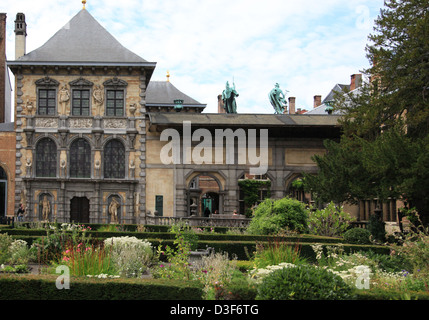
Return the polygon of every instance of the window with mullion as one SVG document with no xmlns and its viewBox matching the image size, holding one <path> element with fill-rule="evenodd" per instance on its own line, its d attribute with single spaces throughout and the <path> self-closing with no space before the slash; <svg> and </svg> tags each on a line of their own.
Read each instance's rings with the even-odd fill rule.
<svg viewBox="0 0 429 320">
<path fill-rule="evenodd" d="M 57 149 L 56 145 L 54 141 L 48 138 L 45 138 L 38 142 L 36 149 L 36 177 L 56 177 L 57 169 Z"/>
<path fill-rule="evenodd" d="M 116 140 L 110 140 L 106 145 L 104 151 L 104 178 L 112 178 L 121 179 L 125 178 L 125 147 L 120 141 Z"/>
<path fill-rule="evenodd" d="M 56 109 L 56 89 L 39 89 L 38 94 L 38 114 L 41 115 L 55 115 Z"/>
<path fill-rule="evenodd" d="M 90 114 L 90 90 L 86 89 L 75 89 L 73 90 L 72 99 L 72 115 L 75 116 L 89 116 Z"/>
<path fill-rule="evenodd" d="M 91 178 L 91 148 L 89 144 L 85 139 L 81 138 L 73 142 L 70 148 L 70 177 L 75 178 Z"/>
<path fill-rule="evenodd" d="M 124 114 L 124 91 L 123 89 L 119 90 L 110 90 L 110 89 L 106 91 L 106 116 L 123 116 Z"/>
</svg>

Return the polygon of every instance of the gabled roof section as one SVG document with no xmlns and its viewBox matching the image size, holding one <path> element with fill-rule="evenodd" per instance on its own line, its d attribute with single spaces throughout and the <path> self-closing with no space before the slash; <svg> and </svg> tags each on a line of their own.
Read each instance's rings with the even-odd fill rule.
<svg viewBox="0 0 429 320">
<path fill-rule="evenodd" d="M 183 100 L 183 106 L 194 106 L 205 107 L 206 105 L 199 102 L 185 94 L 174 86 L 171 82 L 167 81 L 150 81 L 146 93 L 146 106 L 163 106 L 174 105 L 174 100 L 179 99 Z"/>
<path fill-rule="evenodd" d="M 75 16 L 61 29 L 57 32 L 41 47 L 19 58 L 16 62 L 53 63 L 51 64 L 69 62 L 75 63 L 116 64 L 138 65 L 153 64 L 148 62 L 123 46 L 102 26 L 98 23 L 95 19 L 86 9 L 83 9 Z"/>
</svg>

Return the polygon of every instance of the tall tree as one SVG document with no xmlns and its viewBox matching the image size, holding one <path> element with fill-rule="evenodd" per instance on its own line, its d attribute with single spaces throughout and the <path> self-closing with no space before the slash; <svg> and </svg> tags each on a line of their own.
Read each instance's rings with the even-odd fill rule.
<svg viewBox="0 0 429 320">
<path fill-rule="evenodd" d="M 306 187 L 322 200 L 345 201 L 355 203 L 360 199 L 376 197 L 382 200 L 392 197 L 407 200 L 412 206 L 416 206 L 420 214 L 429 217 L 429 26 L 429 2 L 425 0 L 387 0 L 375 22 L 374 33 L 369 35 L 370 42 L 367 46 L 367 56 L 373 66 L 364 72 L 371 79 L 357 91 L 337 94 L 334 108 L 342 113 L 343 134 L 339 142 L 326 142 L 327 155 L 313 157 L 319 168 L 318 176 L 306 176 Z"/>
</svg>

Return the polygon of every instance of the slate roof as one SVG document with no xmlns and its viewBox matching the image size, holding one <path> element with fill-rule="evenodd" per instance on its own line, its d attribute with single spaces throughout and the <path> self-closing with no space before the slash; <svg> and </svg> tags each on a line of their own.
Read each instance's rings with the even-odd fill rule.
<svg viewBox="0 0 429 320">
<path fill-rule="evenodd" d="M 65 62 L 81 63 L 108 64 L 145 65 L 150 64 L 155 66 L 155 63 L 149 62 L 127 49 L 117 40 L 102 26 L 97 21 L 86 9 L 83 9 L 57 32 L 43 45 L 37 49 L 19 58 L 15 63 L 23 63 L 27 62 L 55 64 Z"/>
<path fill-rule="evenodd" d="M 199 102 L 185 94 L 175 87 L 171 82 L 167 81 L 151 81 L 147 87 L 146 96 L 146 106 L 174 106 L 174 99 L 183 99 L 183 106 L 192 106 L 205 107 L 206 105 Z"/>
<path fill-rule="evenodd" d="M 350 89 L 350 85 L 340 84 L 336 84 L 334 87 L 324 99 L 321 105 L 306 112 L 305 114 L 310 115 L 323 115 L 321 114 L 327 115 L 327 113 L 325 110 L 327 106 L 326 102 L 331 101 L 333 101 L 336 93 L 341 93 L 349 90 Z M 332 114 L 338 114 L 339 112 L 335 110 Z"/>
<path fill-rule="evenodd" d="M 244 126 L 264 128 L 267 127 L 279 127 L 294 126 L 301 127 L 310 126 L 314 127 L 321 126 L 334 127 L 339 126 L 338 122 L 339 116 L 331 115 L 332 116 L 324 115 L 288 115 L 284 114 L 280 115 L 274 114 L 207 114 L 203 113 L 197 114 L 182 113 L 148 113 L 151 124 L 155 125 L 182 126 L 184 121 L 191 121 L 193 126 L 202 126 L 206 127 L 215 126 L 219 126 L 240 127 Z"/>
<path fill-rule="evenodd" d="M 14 122 L 7 122 L 5 123 L 0 123 L 0 132 L 14 132 Z"/>
</svg>

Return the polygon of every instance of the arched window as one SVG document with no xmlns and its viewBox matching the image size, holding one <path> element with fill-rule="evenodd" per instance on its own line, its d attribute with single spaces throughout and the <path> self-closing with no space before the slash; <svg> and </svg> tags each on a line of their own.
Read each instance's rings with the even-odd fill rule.
<svg viewBox="0 0 429 320">
<path fill-rule="evenodd" d="M 112 178 L 121 179 L 125 178 L 125 148 L 123 144 L 119 141 L 114 139 L 110 141 L 105 145 L 104 152 L 104 178 Z"/>
<path fill-rule="evenodd" d="M 85 139 L 81 138 L 75 141 L 71 144 L 70 151 L 70 177 L 77 178 L 91 178 L 91 148 L 88 142 Z"/>
<path fill-rule="evenodd" d="M 37 143 L 36 150 L 36 177 L 56 177 L 57 173 L 57 148 L 55 143 L 52 139 L 48 138 L 44 138 Z"/>
<path fill-rule="evenodd" d="M 5 216 L 7 211 L 7 175 L 5 170 L 0 166 L 0 217 Z"/>
<path fill-rule="evenodd" d="M 7 175 L 5 170 L 0 166 L 0 180 L 7 180 Z"/>
</svg>

